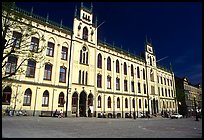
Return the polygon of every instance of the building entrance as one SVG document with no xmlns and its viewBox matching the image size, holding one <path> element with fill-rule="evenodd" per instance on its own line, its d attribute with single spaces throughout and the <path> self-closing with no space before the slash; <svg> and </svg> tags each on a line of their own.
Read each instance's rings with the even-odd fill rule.
<svg viewBox="0 0 204 140">
<path fill-rule="evenodd" d="M 79 116 L 82 117 L 86 117 L 86 100 L 87 96 L 85 92 L 84 91 L 80 93 L 79 107 Z"/>
</svg>

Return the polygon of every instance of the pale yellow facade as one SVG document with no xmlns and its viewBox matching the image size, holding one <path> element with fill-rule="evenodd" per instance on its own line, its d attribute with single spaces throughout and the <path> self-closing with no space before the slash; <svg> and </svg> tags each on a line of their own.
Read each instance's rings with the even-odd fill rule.
<svg viewBox="0 0 204 140">
<path fill-rule="evenodd" d="M 54 25 L 30 16 L 24 16 L 25 20 L 24 23 L 32 21 L 32 25 L 38 33 L 35 37 L 44 36 L 44 41 L 39 41 L 39 46 L 45 46 L 51 41 L 54 45 L 53 56 L 47 56 L 47 48 L 40 54 L 43 58 L 41 62 L 36 63 L 35 73 L 35 77 L 27 77 L 26 74 L 20 74 L 2 82 L 7 82 L 12 84 L 8 85 L 11 89 L 11 99 L 9 104 L 2 103 L 2 107 L 5 108 L 8 106 L 14 107 L 16 103 L 16 110 L 20 109 L 20 108 L 27 111 L 29 115 L 37 116 L 41 114 L 42 111 L 47 111 L 51 113 L 56 110 L 63 110 L 69 117 L 88 116 L 88 110 L 90 109 L 93 117 L 98 117 L 100 113 L 106 114 L 110 117 L 120 117 L 124 118 L 131 114 L 131 117 L 134 113 L 139 117 L 149 111 L 151 115 L 161 115 L 161 111 L 177 112 L 177 103 L 175 99 L 175 82 L 173 72 L 157 66 L 156 61 L 156 57 L 154 53 L 153 47 L 150 43 L 146 43 L 144 53 L 144 57 L 139 57 L 135 56 L 108 44 L 100 41 L 97 38 L 97 24 L 93 22 L 93 11 L 82 6 L 79 11 L 80 12 L 80 16 L 75 15 L 73 23 L 73 30 Z M 45 80 L 45 64 L 52 65 L 51 80 Z M 66 78 L 65 82 L 59 82 L 60 76 L 60 67 L 66 68 Z M 28 88 L 31 90 L 30 103 L 24 106 L 25 93 Z M 62 47 L 67 47 L 67 60 L 62 60 Z M 27 69 L 27 60 L 22 67 L 25 72 Z M 60 94 L 63 95 L 63 104 L 59 103 Z M 124 74 L 124 67 L 125 63 L 127 68 L 127 74 Z M 45 92 L 48 92 L 48 98 L 43 97 Z M 101 69 L 98 66 L 100 54 Z M 4 68 L 2 71 L 2 75 L 6 74 Z M 18 57 L 18 63 L 20 63 L 21 57 Z M 119 72 L 116 72 L 116 67 L 119 68 Z M 47 105 L 41 105 L 45 101 Z M 119 78 L 119 83 L 115 80 Z M 18 94 L 17 98 L 15 100 L 16 94 Z M 111 65 L 109 71 L 109 65 Z M 117 62 L 119 62 L 117 67 Z"/>
</svg>

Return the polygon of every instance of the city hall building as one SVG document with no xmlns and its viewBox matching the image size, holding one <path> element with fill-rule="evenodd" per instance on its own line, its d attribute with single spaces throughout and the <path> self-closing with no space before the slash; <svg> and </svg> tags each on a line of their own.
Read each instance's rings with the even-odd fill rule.
<svg viewBox="0 0 204 140">
<path fill-rule="evenodd" d="M 176 101 L 174 73 L 172 71 L 157 65 L 157 60 L 152 43 L 146 42 L 143 55 L 139 57 L 102 41 L 97 39 L 97 19 L 93 17 L 93 7 L 89 8 L 84 7 L 82 2 L 80 9 L 76 9 L 73 21 L 73 29 L 70 29 L 60 24 L 55 23 L 46 19 L 25 11 L 16 7 L 14 12 L 23 14 L 23 20 L 19 24 L 19 28 L 11 28 L 12 38 L 16 40 L 13 44 L 16 50 L 21 50 L 20 40 L 23 35 L 22 33 L 23 27 L 28 25 L 35 29 L 36 33 L 26 40 L 30 44 L 27 49 L 32 51 L 45 45 L 44 51 L 36 55 L 44 57 L 38 61 L 37 57 L 30 58 L 23 62 L 21 68 L 23 72 L 17 74 L 2 81 L 3 85 L 2 94 L 2 108 L 11 107 L 17 110 L 21 109 L 26 110 L 29 115 L 38 116 L 44 113 L 52 115 L 55 110 L 64 110 L 65 116 L 72 117 L 87 117 L 91 114 L 94 117 L 98 117 L 101 113 L 111 117 L 123 118 L 136 115 L 138 117 L 148 113 L 151 115 L 160 115 L 164 111 L 171 113 L 177 111 L 177 103 Z M 13 72 L 18 65 L 22 62 L 23 57 L 13 54 L 6 59 L 7 64 L 1 75 L 5 76 Z M 38 38 L 43 37 L 43 40 Z"/>
</svg>

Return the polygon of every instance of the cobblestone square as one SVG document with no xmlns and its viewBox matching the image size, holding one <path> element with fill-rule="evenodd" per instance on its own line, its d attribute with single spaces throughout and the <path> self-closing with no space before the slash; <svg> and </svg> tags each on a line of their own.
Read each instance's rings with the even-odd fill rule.
<svg viewBox="0 0 204 140">
<path fill-rule="evenodd" d="M 98 118 L 88 118 L 84 117 L 72 118 L 61 118 L 39 117 L 32 117 L 28 116 L 24 117 L 19 117 L 2 117 L 2 137 L 5 138 L 202 138 L 202 119 L 199 119 L 199 121 L 195 121 L 195 118 L 172 119 L 166 118 L 155 118 L 147 119 L 137 118 L 136 120 L 132 119 L 126 119 L 122 118 L 120 119 Z"/>
</svg>

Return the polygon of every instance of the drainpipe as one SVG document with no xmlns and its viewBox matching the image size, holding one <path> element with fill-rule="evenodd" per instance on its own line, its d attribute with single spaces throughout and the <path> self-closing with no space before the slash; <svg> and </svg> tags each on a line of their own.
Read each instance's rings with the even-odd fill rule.
<svg viewBox="0 0 204 140">
<path fill-rule="evenodd" d="M 72 46 L 73 36 L 73 32 L 72 30 L 71 37 L 71 41 L 70 48 L 69 61 L 68 75 L 67 91 L 66 102 L 66 108 L 65 117 L 69 116 L 68 115 L 67 112 L 68 114 L 68 96 L 70 88 L 69 85 L 70 78 L 69 80 L 70 76 L 70 72 L 71 58 Z"/>
</svg>

